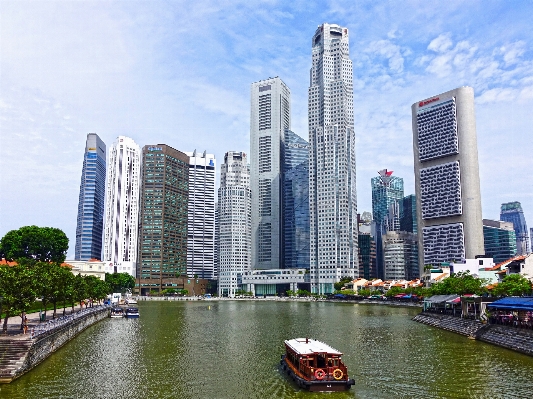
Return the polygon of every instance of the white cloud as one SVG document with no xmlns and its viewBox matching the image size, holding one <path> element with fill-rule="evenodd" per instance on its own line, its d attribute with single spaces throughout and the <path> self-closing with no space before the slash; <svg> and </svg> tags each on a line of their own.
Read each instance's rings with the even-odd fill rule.
<svg viewBox="0 0 533 399">
<path fill-rule="evenodd" d="M 395 73 L 399 73 L 403 71 L 404 60 L 399 46 L 394 44 L 388 40 L 381 40 L 372 42 L 366 50 L 366 52 L 380 56 L 388 60 L 388 66 L 391 71 Z"/>
<path fill-rule="evenodd" d="M 451 35 L 448 33 L 444 34 L 442 34 L 438 36 L 438 37 L 431 41 L 427 48 L 432 51 L 439 53 L 441 53 L 447 51 L 453 44 L 453 43 L 450 37 Z"/>
</svg>

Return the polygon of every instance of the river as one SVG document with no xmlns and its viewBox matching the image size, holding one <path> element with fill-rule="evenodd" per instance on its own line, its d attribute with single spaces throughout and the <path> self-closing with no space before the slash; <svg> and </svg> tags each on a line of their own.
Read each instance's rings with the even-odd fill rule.
<svg viewBox="0 0 533 399">
<path fill-rule="evenodd" d="M 0 385 L 0 398 L 112 398 L 322 398 L 530 398 L 533 391 L 533 358 L 411 321 L 419 309 L 378 305 L 318 302 L 250 301 L 219 301 L 139 302 L 141 319 L 107 319 L 89 328 L 34 369 L 10 384 Z M 311 393 L 300 390 L 277 369 L 285 338 L 310 337 L 322 340 L 344 353 L 343 359 L 356 383 L 350 391 L 329 394 Z"/>
</svg>

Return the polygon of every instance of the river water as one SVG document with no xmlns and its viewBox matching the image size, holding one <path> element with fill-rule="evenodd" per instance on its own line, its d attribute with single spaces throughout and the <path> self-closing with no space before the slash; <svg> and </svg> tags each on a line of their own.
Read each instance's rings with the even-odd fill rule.
<svg viewBox="0 0 533 399">
<path fill-rule="evenodd" d="M 107 319 L 89 328 L 30 372 L 10 384 L 0 385 L 0 398 L 214 398 L 531 398 L 533 390 L 533 358 L 411 321 L 419 309 L 374 305 L 316 302 L 240 301 L 219 301 L 139 302 L 141 319 Z M 344 353 L 343 359 L 356 383 L 349 392 L 321 394 L 299 390 L 277 367 L 283 350 L 283 339 L 309 337 L 322 340 Z"/>
</svg>

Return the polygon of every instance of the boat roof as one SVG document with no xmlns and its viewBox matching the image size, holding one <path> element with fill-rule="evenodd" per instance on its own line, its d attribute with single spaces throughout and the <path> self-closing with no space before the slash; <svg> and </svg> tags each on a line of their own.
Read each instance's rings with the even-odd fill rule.
<svg viewBox="0 0 533 399">
<path fill-rule="evenodd" d="M 292 348 L 296 353 L 301 354 L 326 353 L 331 354 L 342 355 L 342 353 L 328 345 L 320 341 L 314 339 L 308 338 L 297 338 L 295 339 L 285 340 L 285 344 Z"/>
</svg>

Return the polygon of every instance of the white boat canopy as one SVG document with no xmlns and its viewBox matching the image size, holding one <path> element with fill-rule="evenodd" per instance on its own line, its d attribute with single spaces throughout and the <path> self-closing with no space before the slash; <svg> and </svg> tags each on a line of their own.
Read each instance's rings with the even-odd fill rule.
<svg viewBox="0 0 533 399">
<path fill-rule="evenodd" d="M 297 353 L 306 355 L 316 353 L 325 353 L 337 355 L 341 356 L 342 353 L 328 345 L 320 341 L 314 339 L 308 338 L 297 338 L 295 339 L 285 340 L 285 344 L 291 348 Z"/>
</svg>

